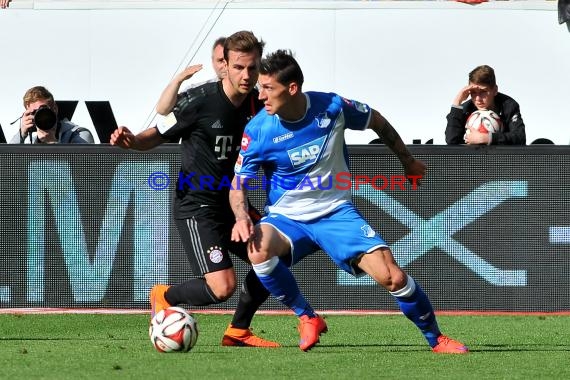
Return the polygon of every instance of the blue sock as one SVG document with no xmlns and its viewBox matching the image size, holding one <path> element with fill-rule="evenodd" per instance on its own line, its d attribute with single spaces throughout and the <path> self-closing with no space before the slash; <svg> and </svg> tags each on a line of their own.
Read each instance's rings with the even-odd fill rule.
<svg viewBox="0 0 570 380">
<path fill-rule="evenodd" d="M 437 346 L 437 339 L 441 334 L 436 319 L 433 308 L 427 296 L 413 278 L 408 276 L 408 282 L 405 287 L 395 292 L 390 292 L 395 298 L 403 314 L 419 328 L 431 347 Z"/>
<path fill-rule="evenodd" d="M 275 298 L 293 310 L 295 314 L 299 317 L 303 315 L 307 315 L 314 318 L 315 314 L 313 309 L 301 293 L 295 278 L 287 266 L 275 256 L 273 258 L 263 263 L 253 265 L 253 268 L 261 282 L 270 292 Z"/>
</svg>

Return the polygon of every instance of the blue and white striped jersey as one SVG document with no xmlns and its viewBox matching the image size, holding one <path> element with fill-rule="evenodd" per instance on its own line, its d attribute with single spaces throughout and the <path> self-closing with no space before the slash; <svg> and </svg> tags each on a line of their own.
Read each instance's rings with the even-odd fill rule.
<svg viewBox="0 0 570 380">
<path fill-rule="evenodd" d="M 259 169 L 263 167 L 264 177 L 260 180 L 266 184 L 267 194 L 266 212 L 282 214 L 294 220 L 308 221 L 327 214 L 339 205 L 352 199 L 350 190 L 339 189 L 336 182 L 340 175 L 348 175 L 348 156 L 344 136 L 345 129 L 363 130 L 367 128 L 371 118 L 371 109 L 365 104 L 346 99 L 334 93 L 306 92 L 307 108 L 304 118 L 293 122 L 282 120 L 276 115 L 268 115 L 265 110 L 260 111 L 246 126 L 242 140 L 241 149 L 235 167 L 235 175 L 242 177 L 257 178 Z"/>
</svg>

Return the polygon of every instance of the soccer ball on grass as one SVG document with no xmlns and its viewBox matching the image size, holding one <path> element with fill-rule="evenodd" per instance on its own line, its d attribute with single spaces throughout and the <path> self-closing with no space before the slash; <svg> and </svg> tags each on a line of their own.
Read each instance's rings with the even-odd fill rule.
<svg viewBox="0 0 570 380">
<path fill-rule="evenodd" d="M 196 343 L 198 336 L 198 330 L 196 320 L 182 308 L 178 307 L 170 307 L 160 311 L 152 318 L 149 330 L 150 340 L 157 351 L 162 352 L 187 352 L 193 348 Z"/>
</svg>

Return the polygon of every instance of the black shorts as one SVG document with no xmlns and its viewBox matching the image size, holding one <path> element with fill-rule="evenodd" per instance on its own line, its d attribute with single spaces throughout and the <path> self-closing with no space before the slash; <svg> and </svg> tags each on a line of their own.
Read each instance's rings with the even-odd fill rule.
<svg viewBox="0 0 570 380">
<path fill-rule="evenodd" d="M 231 241 L 231 232 L 235 222 L 233 214 L 208 208 L 204 208 L 188 219 L 176 219 L 176 222 L 179 234 L 193 272 L 196 276 L 201 276 L 207 273 L 223 270 L 234 267 L 229 253 L 232 253 L 244 261 L 249 263 L 247 252 L 247 244 L 235 242 Z"/>
</svg>

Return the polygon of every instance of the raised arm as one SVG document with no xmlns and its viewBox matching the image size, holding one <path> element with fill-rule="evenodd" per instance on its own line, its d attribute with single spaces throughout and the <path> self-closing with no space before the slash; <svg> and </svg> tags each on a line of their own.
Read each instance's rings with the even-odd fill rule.
<svg viewBox="0 0 570 380">
<path fill-rule="evenodd" d="M 163 91 L 157 103 L 156 108 L 157 113 L 163 115 L 167 115 L 173 108 L 176 103 L 177 97 L 180 87 L 184 81 L 190 78 L 197 72 L 201 70 L 203 66 L 201 64 L 197 64 L 188 67 L 184 70 L 176 75 Z"/>
</svg>

